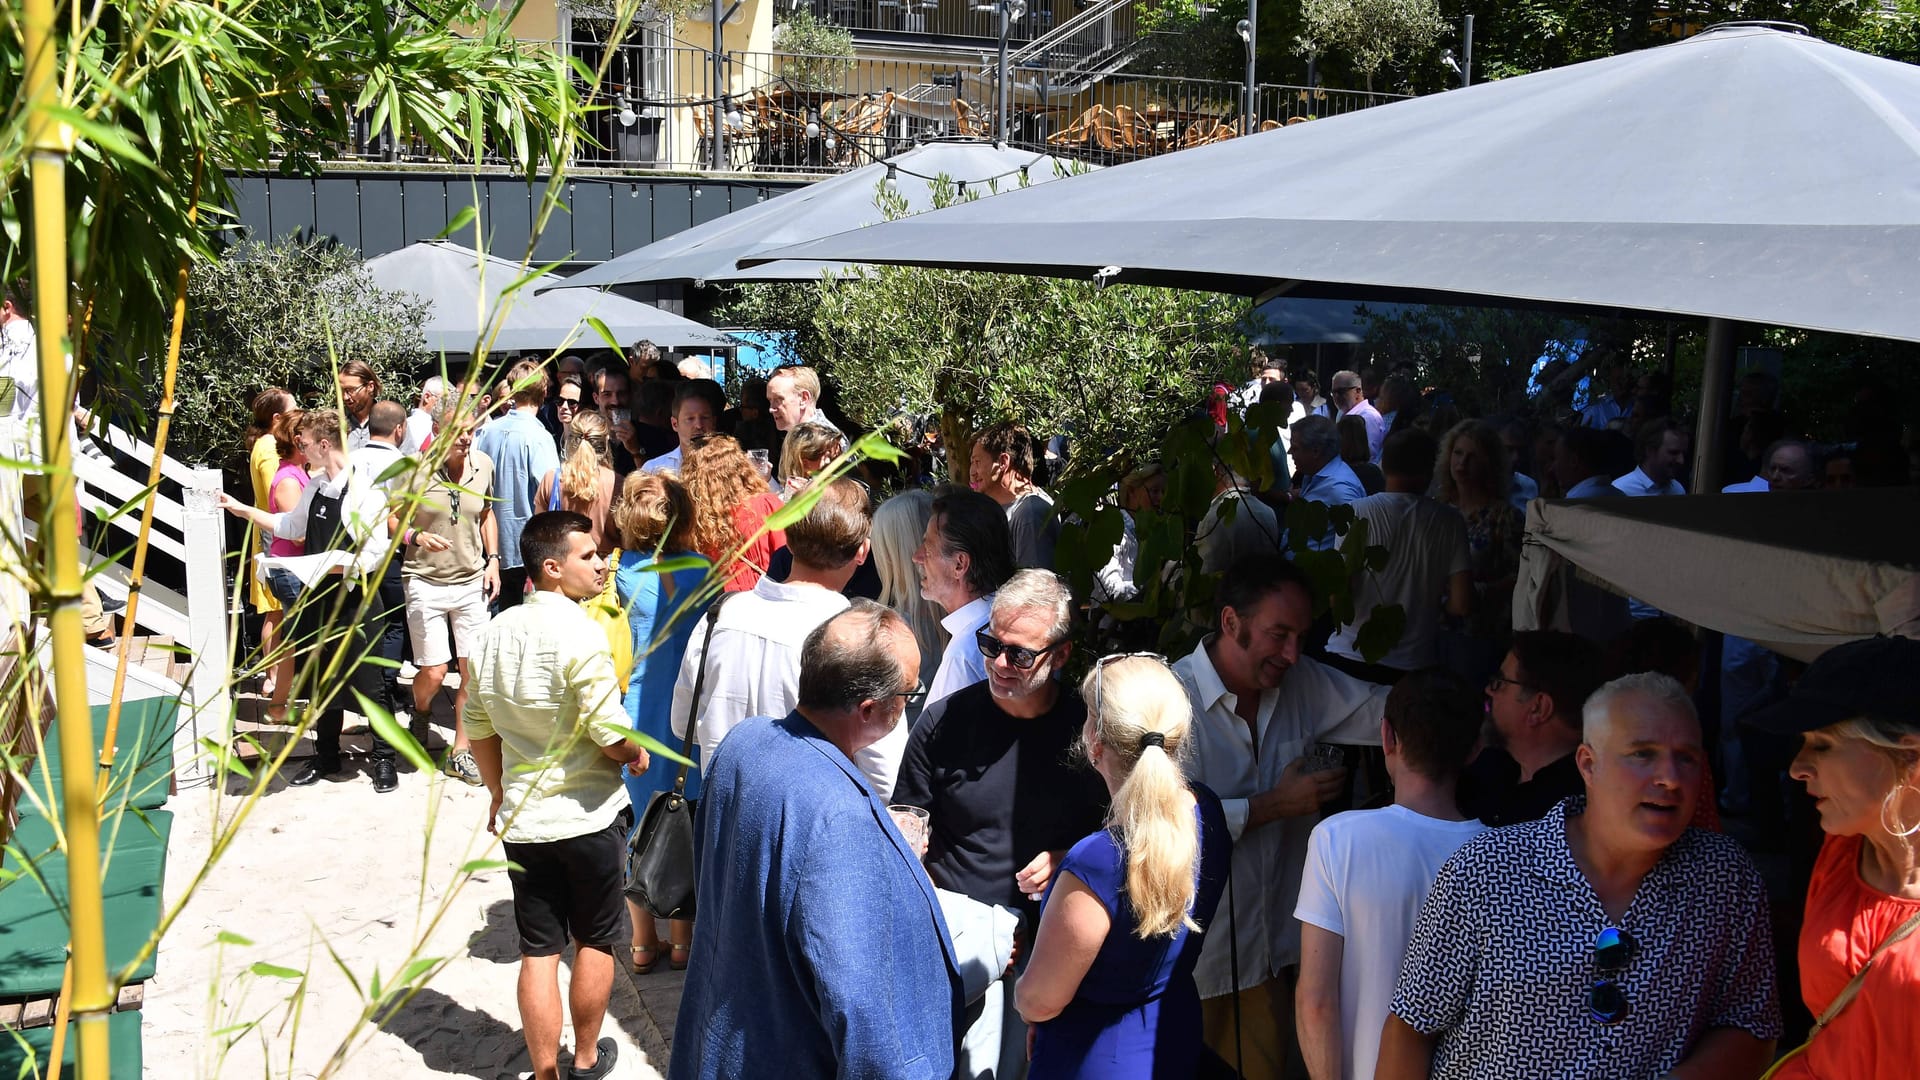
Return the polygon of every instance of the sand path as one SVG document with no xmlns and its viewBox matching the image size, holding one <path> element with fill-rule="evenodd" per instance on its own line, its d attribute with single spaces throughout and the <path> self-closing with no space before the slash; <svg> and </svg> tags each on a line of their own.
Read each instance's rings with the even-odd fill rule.
<svg viewBox="0 0 1920 1080">
<path fill-rule="evenodd" d="M 166 1077 L 317 1077 L 351 1032 L 361 1036 L 338 1076 L 385 1079 L 423 1076 L 520 1077 L 529 1071 L 514 995 L 518 958 L 506 871 L 478 872 L 454 897 L 439 925 L 428 932 L 426 922 L 469 860 L 502 858 L 498 844 L 478 828 L 487 808 L 485 790 L 403 769 L 397 792 L 374 793 L 364 756 L 365 734 L 344 739 L 352 770 L 344 779 L 293 790 L 277 779 L 162 944 L 157 977 L 148 985 L 145 1008 L 146 1075 Z M 684 976 L 662 964 L 649 976 L 618 974 L 603 1033 L 620 1043 L 622 1078 L 661 1077 Z M 237 777 L 226 792 L 184 790 L 168 804 L 177 813 L 166 874 L 169 904 L 181 896 L 210 851 L 215 815 L 232 816 L 250 785 Z M 450 960 L 381 1030 L 357 1023 L 365 1001 L 322 944 L 328 941 L 362 989 L 393 978 L 413 944 L 425 937 L 422 955 Z M 307 973 L 309 984 L 295 1022 L 291 997 L 298 980 L 253 971 L 258 963 Z M 223 930 L 252 944 L 220 943 Z"/>
</svg>

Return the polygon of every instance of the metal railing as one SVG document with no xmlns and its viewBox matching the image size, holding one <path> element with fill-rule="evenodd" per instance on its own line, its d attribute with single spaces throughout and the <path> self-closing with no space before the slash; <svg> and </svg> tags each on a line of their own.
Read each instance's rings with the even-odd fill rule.
<svg viewBox="0 0 1920 1080">
<path fill-rule="evenodd" d="M 1139 40 L 1137 0 L 1098 0 L 1051 30 L 1009 53 L 1008 69 L 1036 68 L 1079 74 L 1096 67 L 1101 60 L 1124 51 Z"/>
<path fill-rule="evenodd" d="M 1243 132 L 1242 83 L 1101 72 L 1080 64 L 1010 63 L 1008 131 L 993 131 L 997 88 L 992 62 L 967 63 L 744 51 L 726 52 L 717 68 L 706 48 L 650 42 L 617 45 L 607 81 L 591 100 L 585 133 L 569 165 L 609 169 L 816 175 L 844 171 L 887 157 L 925 139 L 954 136 L 991 137 L 1105 165 L 1232 137 Z M 1264 84 L 1258 91 L 1255 130 L 1353 111 L 1394 100 L 1401 95 Z M 430 149 L 371 136 L 351 151 L 406 161 L 438 161 Z M 585 40 L 566 45 L 571 53 L 595 67 L 607 45 Z M 1067 31 L 1073 41 L 1085 33 L 1090 49 L 1104 39 L 1095 19 Z M 722 155 L 716 163 L 712 131 L 718 119 Z M 1107 9 L 1116 20 L 1133 9 Z"/>
<path fill-rule="evenodd" d="M 858 39 L 919 38 L 975 38 L 998 43 L 999 13 L 992 3 L 975 0 L 800 0 L 821 20 L 849 29 Z M 1087 5 L 1086 0 L 1029 0 L 1025 14 L 1009 25 L 1009 41 L 1023 43 L 1045 35 L 1057 25 L 1066 22 Z"/>
</svg>

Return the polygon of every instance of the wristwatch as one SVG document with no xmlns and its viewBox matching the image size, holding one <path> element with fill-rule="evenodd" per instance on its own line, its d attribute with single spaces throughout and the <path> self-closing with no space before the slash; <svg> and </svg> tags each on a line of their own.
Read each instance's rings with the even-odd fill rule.
<svg viewBox="0 0 1920 1080">
<path fill-rule="evenodd" d="M 484 556 L 484 561 L 499 561 L 503 559 L 503 554 L 497 553 L 489 553 Z"/>
</svg>

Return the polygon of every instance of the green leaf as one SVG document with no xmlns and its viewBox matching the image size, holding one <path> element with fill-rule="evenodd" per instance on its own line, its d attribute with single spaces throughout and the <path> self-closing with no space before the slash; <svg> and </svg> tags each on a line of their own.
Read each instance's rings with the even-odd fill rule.
<svg viewBox="0 0 1920 1080">
<path fill-rule="evenodd" d="M 654 561 L 641 568 L 642 572 L 666 574 L 676 573 L 685 570 L 706 570 L 712 567 L 711 561 L 702 556 L 691 555 L 674 558 Z"/>
<path fill-rule="evenodd" d="M 612 333 L 605 323 L 599 317 L 590 315 L 585 318 L 586 324 L 606 343 L 609 349 L 620 355 L 625 355 L 625 348 Z"/>
<path fill-rule="evenodd" d="M 1355 637 L 1355 646 L 1367 662 L 1376 663 L 1386 656 L 1399 642 L 1404 634 L 1407 624 L 1406 612 L 1400 604 L 1375 606 Z"/>
<path fill-rule="evenodd" d="M 459 868 L 459 873 L 468 875 L 498 870 L 525 870 L 520 865 L 509 860 L 481 860 L 468 861 Z"/>
<path fill-rule="evenodd" d="M 616 733 L 624 739 L 646 750 L 650 756 L 663 757 L 675 763 L 694 767 L 694 762 L 683 756 L 675 749 L 646 734 L 612 722 L 602 722 L 598 726 L 605 730 Z"/>
<path fill-rule="evenodd" d="M 269 978 L 298 980 L 305 978 L 305 973 L 298 970 L 265 962 L 256 962 L 250 966 L 249 971 L 255 976 Z"/>
<path fill-rule="evenodd" d="M 197 744 L 216 764 L 218 768 L 252 780 L 253 774 L 240 758 L 227 747 L 209 737 L 202 737 Z"/>
<path fill-rule="evenodd" d="M 413 961 L 403 970 L 394 985 L 399 986 L 408 986 L 426 975 L 443 962 L 445 958 L 423 957 Z"/>
<path fill-rule="evenodd" d="M 240 935 L 222 929 L 216 936 L 216 941 L 221 944 L 234 946 L 245 947 L 254 945 L 253 941 Z"/>
<path fill-rule="evenodd" d="M 460 208 L 446 227 L 436 234 L 435 239 L 443 239 L 459 231 L 474 222 L 477 217 L 477 210 L 471 204 Z"/>
<path fill-rule="evenodd" d="M 430 757 L 406 728 L 398 724 L 390 712 L 355 688 L 354 695 L 360 713 L 367 718 L 374 732 L 417 769 L 425 773 L 432 773 L 435 767 Z"/>
</svg>

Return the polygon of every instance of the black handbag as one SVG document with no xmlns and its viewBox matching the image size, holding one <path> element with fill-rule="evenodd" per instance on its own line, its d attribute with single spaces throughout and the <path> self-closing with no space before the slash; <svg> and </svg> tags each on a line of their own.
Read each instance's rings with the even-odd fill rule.
<svg viewBox="0 0 1920 1080">
<path fill-rule="evenodd" d="M 689 765 L 680 765 L 672 790 L 654 793 L 629 841 L 626 865 L 626 894 L 654 917 L 684 920 L 695 918 L 694 805 L 684 794 Z M 722 596 L 707 611 L 701 658 L 688 713 L 681 755 L 690 758 L 714 625 L 726 596 Z"/>
</svg>

